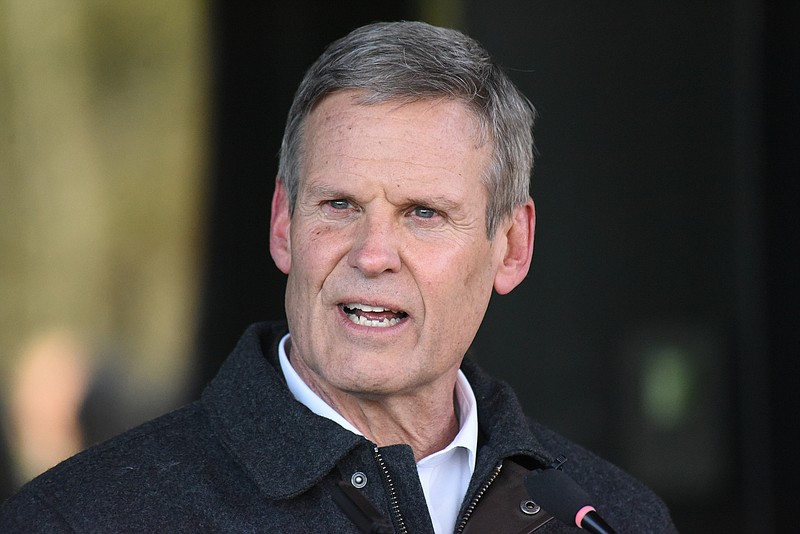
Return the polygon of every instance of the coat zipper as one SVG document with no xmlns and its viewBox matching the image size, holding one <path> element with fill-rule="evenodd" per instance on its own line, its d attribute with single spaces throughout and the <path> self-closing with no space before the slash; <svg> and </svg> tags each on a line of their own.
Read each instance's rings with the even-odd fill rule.
<svg viewBox="0 0 800 534">
<path fill-rule="evenodd" d="M 503 466 L 502 462 L 495 467 L 489 478 L 480 489 L 465 511 L 464 515 L 455 532 L 457 534 L 461 534 L 483 495 L 484 495 L 494 481 L 499 475 Z"/>
<path fill-rule="evenodd" d="M 380 451 L 378 447 L 374 445 L 374 455 L 382 472 L 390 494 L 390 505 L 391 511 L 402 534 L 409 534 L 401 513 L 397 496 L 391 476 Z"/>
</svg>

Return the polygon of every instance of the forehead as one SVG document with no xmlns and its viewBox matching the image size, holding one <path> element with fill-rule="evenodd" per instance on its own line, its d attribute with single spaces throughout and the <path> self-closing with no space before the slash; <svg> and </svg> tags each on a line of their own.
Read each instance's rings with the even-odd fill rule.
<svg viewBox="0 0 800 534">
<path fill-rule="evenodd" d="M 325 97 L 308 116 L 304 129 L 305 175 L 312 174 L 320 165 L 346 163 L 356 168 L 376 164 L 382 165 L 388 173 L 402 171 L 404 167 L 432 175 L 442 174 L 477 175 L 482 178 L 488 166 L 492 146 L 485 140 L 480 123 L 475 114 L 465 103 L 452 99 L 426 99 L 411 101 L 390 100 L 365 103 L 365 93 L 353 90 L 342 90 Z"/>
</svg>

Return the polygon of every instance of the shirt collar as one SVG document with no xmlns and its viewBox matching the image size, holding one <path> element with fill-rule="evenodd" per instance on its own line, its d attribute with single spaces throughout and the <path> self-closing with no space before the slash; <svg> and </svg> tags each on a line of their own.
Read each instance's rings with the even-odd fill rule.
<svg viewBox="0 0 800 534">
<path fill-rule="evenodd" d="M 457 447 L 462 447 L 468 451 L 470 469 L 474 470 L 477 453 L 478 425 L 477 406 L 475 395 L 465 375 L 459 369 L 455 387 L 455 396 L 459 411 L 459 431 L 454 439 L 447 447 L 420 460 L 419 465 L 435 462 L 438 457 L 446 455 Z M 358 435 L 364 435 L 315 393 L 302 379 L 290 363 L 286 350 L 286 344 L 290 338 L 290 334 L 286 334 L 281 340 L 278 347 L 280 366 L 290 391 L 297 401 L 304 405 L 317 415 L 332 420 L 347 430 Z"/>
<path fill-rule="evenodd" d="M 286 350 L 286 344 L 290 338 L 290 334 L 286 334 L 281 340 L 278 347 L 278 352 L 281 369 L 286 380 L 288 388 L 296 400 L 318 415 L 334 421 L 345 429 L 358 435 L 363 436 L 361 432 L 323 400 L 305 383 L 290 363 Z"/>
<path fill-rule="evenodd" d="M 245 332 L 217 375 L 205 389 L 200 402 L 220 443 L 253 480 L 268 499 L 280 499 L 292 497 L 308 490 L 334 469 L 348 453 L 368 443 L 365 438 L 344 430 L 340 425 L 326 418 L 322 419 L 293 398 L 279 369 L 278 343 L 288 330 L 285 321 L 254 324 Z M 488 376 L 470 358 L 465 358 L 461 367 L 477 400 L 480 447 L 469 493 L 477 492 L 502 458 L 522 455 L 530 458 L 532 463 L 543 466 L 552 462 L 554 457 L 533 434 L 514 394 L 507 385 Z M 302 448 L 286 446 L 288 444 L 306 444 Z M 545 432 L 537 426 L 537 432 Z"/>
</svg>

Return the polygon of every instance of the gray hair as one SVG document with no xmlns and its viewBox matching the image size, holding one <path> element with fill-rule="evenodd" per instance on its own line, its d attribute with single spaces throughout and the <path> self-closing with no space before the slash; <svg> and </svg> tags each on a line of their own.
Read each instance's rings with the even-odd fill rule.
<svg viewBox="0 0 800 534">
<path fill-rule="evenodd" d="M 309 114 L 322 99 L 338 90 L 357 89 L 365 93 L 360 103 L 369 104 L 390 101 L 412 102 L 425 99 L 450 98 L 464 103 L 476 115 L 483 140 L 492 142 L 492 156 L 483 178 L 489 197 L 486 214 L 487 235 L 491 239 L 501 221 L 511 215 L 514 208 L 526 202 L 529 197 L 530 175 L 533 165 L 533 125 L 536 110 L 482 47 L 474 40 L 455 30 L 436 27 L 420 22 L 373 23 L 357 29 L 331 44 L 306 73 L 297 91 L 288 116 L 280 153 L 279 178 L 286 189 L 292 214 L 299 190 L 304 154 L 304 125 Z"/>
</svg>

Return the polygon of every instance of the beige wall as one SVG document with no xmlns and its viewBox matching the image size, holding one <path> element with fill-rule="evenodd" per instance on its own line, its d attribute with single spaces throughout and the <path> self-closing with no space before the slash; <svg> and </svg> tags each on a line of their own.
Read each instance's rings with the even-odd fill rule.
<svg viewBox="0 0 800 534">
<path fill-rule="evenodd" d="M 55 330 L 82 342 L 89 360 L 100 354 L 114 354 L 130 383 L 142 384 L 148 396 L 170 397 L 170 385 L 181 385 L 194 330 L 207 151 L 208 93 L 208 38 L 206 5 L 200 0 L 143 1 L 57 0 L 0 0 L 0 368 L 6 406 L 15 389 L 10 379 L 28 347 Z"/>
</svg>

